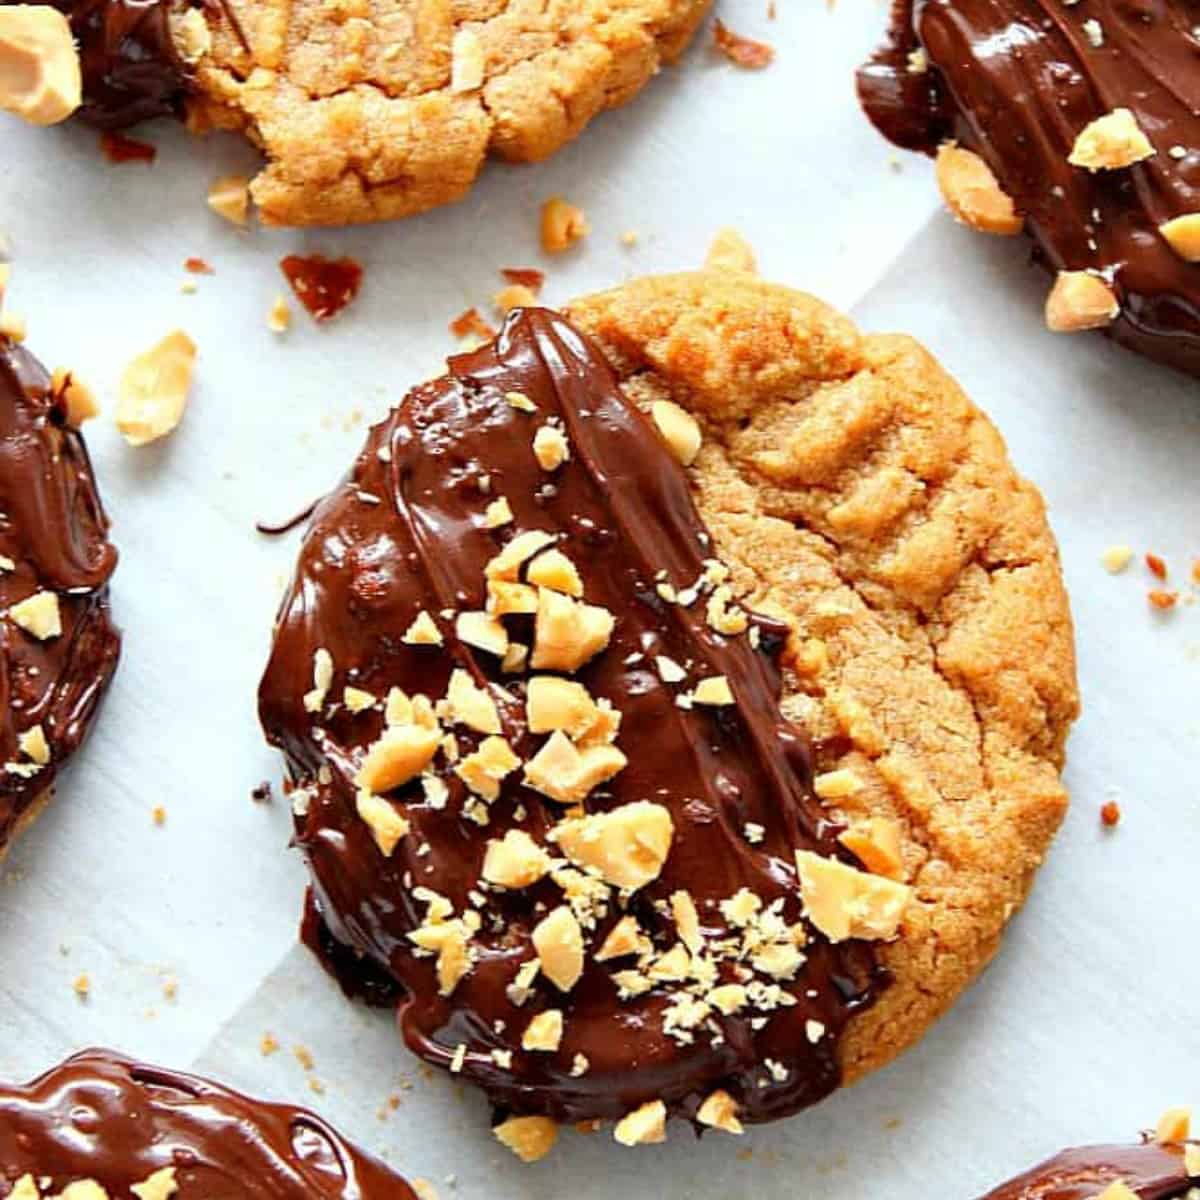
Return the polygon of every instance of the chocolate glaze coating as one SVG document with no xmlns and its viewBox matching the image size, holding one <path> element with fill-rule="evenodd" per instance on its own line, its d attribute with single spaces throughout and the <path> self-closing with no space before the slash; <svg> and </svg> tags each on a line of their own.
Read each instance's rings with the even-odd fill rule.
<svg viewBox="0 0 1200 1200">
<path fill-rule="evenodd" d="M 987 1194 L 980 1200 L 1091 1200 L 1116 1181 L 1124 1182 L 1141 1200 L 1176 1200 L 1186 1196 L 1197 1181 L 1189 1182 L 1184 1167 L 1182 1146 L 1145 1143 L 1133 1146 L 1090 1146 L 1065 1151 Z"/>
<path fill-rule="evenodd" d="M 6 619 L 0 619 L 0 764 L 29 763 L 18 752 L 18 736 L 40 724 L 51 748 L 51 762 L 27 778 L 11 771 L 0 771 L 0 851 L 36 799 L 50 787 L 59 768 L 82 743 L 117 663 L 121 641 L 109 615 L 108 585 L 118 554 L 107 538 L 108 523 L 96 487 L 87 450 L 79 434 L 66 426 L 62 400 L 52 392 L 50 378 L 38 361 L 21 346 L 0 337 L 0 555 L 14 563 L 14 570 L 0 570 L 0 612 L 43 589 L 58 594 L 62 636 L 41 642 Z"/>
<path fill-rule="evenodd" d="M 889 42 L 858 74 L 859 94 L 869 117 L 885 136 L 903 147 L 931 153 L 948 137 L 982 155 L 1014 202 L 1036 244 L 1035 258 L 1051 270 L 1100 270 L 1111 280 L 1122 308 L 1107 332 L 1121 344 L 1193 374 L 1200 374 L 1200 265 L 1181 260 L 1157 231 L 1160 223 L 1200 209 L 1200 39 L 1194 7 L 1188 0 L 1093 0 L 1068 6 L 1060 0 L 896 0 Z M 1127 169 L 1092 173 L 1067 163 L 1076 135 L 1091 121 L 1117 107 L 1130 108 L 1158 153 Z M 906 58 L 920 46 L 928 56 L 929 70 L 912 74 Z M 1098 28 L 1104 41 L 1097 47 L 1088 36 Z M 1175 145 L 1186 148 L 1181 159 L 1168 153 Z"/>
<path fill-rule="evenodd" d="M 377 1160 L 350 1145 L 318 1116 L 305 1110 L 251 1099 L 204 1079 L 151 1066 L 105 1050 L 87 1050 L 24 1086 L 0 1086 L 0 1193 L 7 1194 L 25 1173 L 52 1181 L 43 1194 L 56 1193 L 71 1182 L 94 1179 L 116 1200 L 160 1168 L 175 1167 L 176 1200 L 417 1200 L 406 1183 Z"/>
<path fill-rule="evenodd" d="M 667 987 L 621 1003 L 607 968 L 587 956 L 583 977 L 567 996 L 539 978 L 531 1001 L 517 1008 L 505 994 L 521 963 L 533 957 L 530 929 L 563 895 L 549 879 L 523 891 L 489 894 L 474 967 L 449 997 L 440 996 L 431 958 L 415 956 L 406 935 L 421 923 L 425 908 L 412 889 L 423 884 L 451 900 L 457 913 L 472 903 L 487 840 L 521 827 L 540 843 L 564 810 L 509 777 L 484 829 L 462 816 L 465 788 L 439 765 L 451 796 L 444 809 L 431 808 L 415 780 L 396 794 L 412 827 L 390 858 L 383 857 L 355 810 L 354 776 L 365 748 L 381 734 L 382 716 L 337 709 L 317 720 L 303 708 L 317 648 L 328 648 L 335 665 L 334 695 L 347 683 L 382 697 L 392 685 L 440 698 L 453 666 L 505 686 L 510 696 L 496 696 L 504 734 L 523 759 L 536 748 L 525 726 L 523 676 L 500 675 L 493 659 L 455 640 L 452 620 L 437 618 L 446 640 L 442 648 L 406 646 L 400 638 L 419 611 L 484 607 L 483 566 L 515 532 L 538 528 L 561 533 L 560 549 L 579 567 L 587 602 L 606 606 L 618 620 L 611 645 L 574 677 L 624 714 L 618 745 L 629 758 L 624 770 L 586 800 L 592 813 L 644 798 L 669 807 L 675 838 L 661 877 L 635 894 L 630 907 L 660 950 L 675 944 L 674 922 L 658 907 L 678 888 L 691 892 L 706 932 L 717 937 L 725 924 L 714 903 L 746 886 L 767 901 L 782 897 L 787 921 L 800 920 L 794 853 L 799 847 L 836 857 L 836 834 L 813 795 L 808 741 L 779 713 L 781 625 L 761 619 L 759 645 L 714 633 L 699 612 L 661 601 L 653 585 L 660 569 L 678 586 L 694 581 L 713 552 L 683 471 L 644 416 L 625 399 L 599 350 L 552 312 L 531 309 L 512 314 L 492 346 L 450 360 L 449 375 L 418 387 L 373 431 L 347 480 L 318 507 L 282 608 L 259 702 L 264 728 L 308 798 L 295 835 L 312 871 L 316 901 L 328 929 L 308 928 L 349 988 L 385 998 L 392 979 L 403 1037 L 418 1055 L 444 1067 L 465 1044 L 462 1072 L 504 1109 L 567 1121 L 618 1117 L 651 1098 L 688 1117 L 714 1087 L 729 1090 L 747 1122 L 779 1118 L 819 1099 L 839 1084 L 837 1035 L 882 980 L 866 943 L 830 944 L 813 931 L 805 967 L 785 987 L 798 1001 L 752 1029 L 752 1011 L 713 1020 L 721 1038 L 682 1046 L 662 1029 Z M 695 664 L 694 676 L 725 674 L 738 701 L 736 708 L 683 711 L 650 665 L 656 653 Z M 535 429 L 549 417 L 562 420 L 572 458 L 552 475 L 538 469 L 530 447 Z M 557 1053 L 522 1052 L 520 1035 L 535 1012 L 562 1007 L 566 1031 Z M 508 498 L 516 521 L 502 530 L 483 527 L 483 506 L 498 495 Z M 597 947 L 621 913 L 615 903 L 588 942 Z M 514 409 L 504 397 L 520 391 L 537 403 L 536 416 Z M 762 842 L 751 845 L 742 832 L 749 821 L 764 827 Z M 828 1031 L 814 1046 L 805 1028 L 814 1019 Z M 511 1069 L 498 1066 L 491 1052 L 513 1051 Z M 772 1078 L 767 1059 L 786 1067 L 786 1079 Z M 460 735 L 464 755 L 478 739 Z M 579 1053 L 589 1069 L 571 1073 Z"/>
</svg>

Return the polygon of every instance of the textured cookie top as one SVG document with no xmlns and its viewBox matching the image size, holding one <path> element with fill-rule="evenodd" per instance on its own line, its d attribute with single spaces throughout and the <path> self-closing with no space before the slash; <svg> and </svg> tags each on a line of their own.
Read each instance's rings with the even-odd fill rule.
<svg viewBox="0 0 1200 1200">
<path fill-rule="evenodd" d="M 56 387 L 39 363 L 21 346 L 0 337 L 0 614 L 0 852 L 33 811 L 36 800 L 48 791 L 59 768 L 81 744 L 116 665 L 120 642 L 109 616 L 108 583 L 118 558 L 107 538 L 107 521 L 97 492 L 87 452 L 80 435 L 67 425 L 64 387 Z"/>
<path fill-rule="evenodd" d="M 403 1031 L 417 1052 L 473 1079 L 509 1110 L 561 1120 L 619 1116 L 618 1140 L 659 1140 L 667 1111 L 726 1129 L 784 1114 L 885 1060 L 922 1031 L 990 956 L 1063 812 L 1057 766 L 1075 702 L 1070 626 L 1053 546 L 1036 493 L 1014 477 L 996 433 L 920 349 L 903 339 L 861 337 L 845 319 L 800 293 L 712 273 L 640 281 L 571 306 L 571 323 L 531 309 L 511 319 L 495 346 L 451 361 L 451 375 L 415 390 L 373 434 L 348 479 L 318 510 L 282 612 L 260 700 L 267 734 L 284 749 L 296 784 L 298 839 L 313 869 L 329 955 L 362 986 L 399 990 Z M 894 980 L 880 993 L 873 958 L 889 966 Z M 572 325 L 599 338 L 604 358 Z"/>
<path fill-rule="evenodd" d="M 1183 1200 L 1200 1187 L 1200 1144 L 1158 1144 L 1148 1141 L 1135 1146 L 1090 1146 L 1065 1151 L 990 1192 L 980 1200 Z M 1193 1157 L 1192 1172 L 1188 1169 L 1189 1157 Z"/>
<path fill-rule="evenodd" d="M 172 1200 L 213 1200 L 234 1196 L 244 1200 L 415 1200 L 415 1195 L 398 1175 L 345 1141 L 319 1117 L 303 1109 L 253 1100 L 207 1080 L 140 1063 L 107 1051 L 89 1049 L 25 1086 L 0 1085 L 0 1190 L 11 1200 L 52 1200 L 61 1194 L 76 1200 Z"/>
<path fill-rule="evenodd" d="M 950 138 L 981 155 L 1036 241 L 1040 258 L 1052 271 L 1089 272 L 1110 286 L 1117 310 L 1096 318 L 1116 340 L 1159 360 L 1200 375 L 1200 48 L 1193 5 L 1182 0 L 1157 0 L 1135 5 L 1109 0 L 1068 7 L 1057 0 L 905 0 L 896 6 L 890 46 L 860 73 L 860 91 L 869 116 L 886 136 L 909 148 L 931 151 Z"/>
<path fill-rule="evenodd" d="M 540 161 L 574 138 L 597 113 L 628 101 L 661 67 L 681 53 L 709 5 L 706 0 L 231 0 L 191 7 L 182 0 L 54 0 L 70 16 L 84 66 L 85 115 L 100 124 L 117 125 L 180 108 L 185 96 L 191 125 L 198 130 L 214 127 L 242 130 L 262 149 L 269 162 L 250 187 L 264 223 L 287 225 L 345 224 L 402 217 L 462 198 L 490 153 L 514 161 Z"/>
</svg>

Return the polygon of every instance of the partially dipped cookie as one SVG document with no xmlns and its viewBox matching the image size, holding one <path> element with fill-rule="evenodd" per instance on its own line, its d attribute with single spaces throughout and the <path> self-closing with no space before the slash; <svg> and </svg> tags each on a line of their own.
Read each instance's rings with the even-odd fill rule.
<svg viewBox="0 0 1200 1200">
<path fill-rule="evenodd" d="M 86 447 L 74 423 L 90 409 L 90 396 L 66 371 L 51 376 L 22 344 L 0 335 L 0 855 L 48 801 L 57 774 L 84 741 L 117 664 L 121 640 L 109 613 L 108 587 L 118 556 L 107 535 L 108 522 L 98 493 Z"/>
<path fill-rule="evenodd" d="M 252 1099 L 203 1078 L 142 1063 L 109 1051 L 88 1049 L 26 1085 L 0 1085 L 0 1194 L 14 1200 L 199 1200 L 414 1200 L 416 1194 L 391 1169 L 352 1145 L 317 1115 L 299 1108 Z"/>
<path fill-rule="evenodd" d="M 859 91 L 868 115 L 884 135 L 903 147 L 937 154 L 937 179 L 950 210 L 968 225 L 993 235 L 1029 232 L 1036 245 L 1035 258 L 1055 276 L 1046 301 L 1046 323 L 1058 333 L 1097 328 L 1139 353 L 1200 375 L 1200 45 L 1194 11 L 1185 0 L 1160 0 L 1132 6 L 1107 0 L 1071 5 L 1055 0 L 898 0 L 889 45 L 859 73 Z"/>
<path fill-rule="evenodd" d="M 1140 1143 L 1129 1145 L 1098 1145 L 1069 1149 L 989 1192 L 982 1200 L 1193 1200 L 1200 1192 L 1200 1143 L 1188 1140 L 1187 1118 L 1178 1110 L 1166 1114 L 1157 1136 L 1145 1135 Z"/>
<path fill-rule="evenodd" d="M 990 959 L 1065 810 L 1058 766 L 1076 702 L 1070 621 L 1055 549 L 1037 493 L 1014 474 L 995 431 L 924 351 L 906 339 L 867 337 L 813 298 L 736 273 L 704 272 L 635 282 L 556 312 L 519 309 L 493 344 L 450 360 L 448 375 L 416 388 L 372 434 L 348 477 L 317 509 L 281 610 L 259 704 L 268 738 L 286 753 L 298 842 L 313 874 L 309 935 L 349 989 L 397 1006 L 401 1033 L 414 1052 L 482 1087 L 497 1107 L 499 1136 L 526 1159 L 546 1152 L 560 1123 L 606 1119 L 623 1145 L 661 1142 L 669 1116 L 728 1132 L 793 1113 L 887 1061 L 918 1037 Z"/>
<path fill-rule="evenodd" d="M 83 118 L 106 128 L 119 128 L 150 116 L 180 114 L 197 133 L 214 128 L 240 130 L 264 151 L 266 166 L 249 187 L 263 222 L 277 226 L 346 224 L 399 218 L 463 198 L 489 155 L 516 162 L 543 160 L 578 135 L 595 115 L 632 98 L 661 68 L 681 54 L 708 7 L 708 0 L 621 0 L 601 5 L 585 0 L 509 0 L 478 6 L 411 0 L 330 4 L 276 0 L 231 0 L 201 5 L 182 0 L 56 0 L 81 48 Z M 232 202 L 223 189 L 225 211 L 244 220 L 245 201 Z"/>
</svg>

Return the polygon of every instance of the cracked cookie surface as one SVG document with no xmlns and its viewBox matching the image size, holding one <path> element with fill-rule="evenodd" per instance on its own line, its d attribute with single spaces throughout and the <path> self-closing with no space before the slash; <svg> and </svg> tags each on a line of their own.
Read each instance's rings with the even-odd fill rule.
<svg viewBox="0 0 1200 1200">
<path fill-rule="evenodd" d="M 196 55 L 195 28 L 178 27 L 192 38 L 189 126 L 198 131 L 213 128 L 239 129 L 264 150 L 268 164 L 250 186 L 264 223 L 278 225 L 327 225 L 395 219 L 458 200 L 467 192 L 489 154 L 517 163 L 543 160 L 575 137 L 596 114 L 630 100 L 656 72 L 680 54 L 708 8 L 708 0 L 227 0 L 205 12 L 208 33 Z"/>
<path fill-rule="evenodd" d="M 877 816 L 899 822 L 905 877 L 915 890 L 897 939 L 878 950 L 893 979 L 873 1006 L 850 1020 L 839 1047 L 844 1083 L 851 1083 L 917 1041 L 993 957 L 1009 919 L 1021 905 L 1066 809 L 1067 797 L 1059 778 L 1066 736 L 1078 710 L 1072 624 L 1056 546 L 1039 492 L 1014 471 L 999 433 L 925 349 L 904 335 L 867 335 L 812 297 L 735 272 L 704 272 L 639 280 L 570 305 L 567 315 L 606 350 L 628 397 L 643 406 L 669 398 L 699 419 L 705 437 L 691 472 L 700 512 L 747 605 L 785 616 L 791 627 L 782 708 L 814 738 L 818 771 L 848 770 L 859 786 L 829 805 L 847 826 Z"/>
</svg>

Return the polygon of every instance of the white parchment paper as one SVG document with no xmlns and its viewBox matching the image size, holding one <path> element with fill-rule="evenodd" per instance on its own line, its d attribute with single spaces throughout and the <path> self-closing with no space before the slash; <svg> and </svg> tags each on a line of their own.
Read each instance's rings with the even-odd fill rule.
<svg viewBox="0 0 1200 1200">
<path fill-rule="evenodd" d="M 779 48 L 771 69 L 745 74 L 698 46 L 628 108 L 598 120 L 575 145 L 541 167 L 492 167 L 465 203 L 405 223 L 347 231 L 240 233 L 206 213 L 207 181 L 255 160 L 235 138 L 196 142 L 172 127 L 153 128 L 157 165 L 108 167 L 87 130 L 0 126 L 0 227 L 12 240 L 17 265 L 9 303 L 29 317 L 29 346 L 50 365 L 74 366 L 111 403 L 123 363 L 178 325 L 200 344 L 198 384 L 183 428 L 163 445 L 130 451 L 104 416 L 87 431 L 122 555 L 113 604 L 126 636 L 123 663 L 91 743 L 62 779 L 56 804 L 15 848 L 0 881 L 0 1078 L 30 1077 L 85 1044 L 106 1044 L 173 1067 L 194 1066 L 255 1093 L 309 1102 L 405 1171 L 465 1197 L 881 1197 L 927 1195 L 963 1200 L 1064 1143 L 1129 1137 L 1169 1104 L 1200 1100 L 1198 873 L 1200 858 L 1200 605 L 1161 618 L 1148 610 L 1144 568 L 1109 578 L 1097 557 L 1113 541 L 1162 553 L 1181 587 L 1200 548 L 1200 386 L 1090 338 L 1053 338 L 1040 325 L 1046 279 L 1028 266 L 1022 244 L 969 235 L 940 212 L 927 163 L 893 155 L 856 109 L 851 70 L 882 33 L 884 7 L 782 0 L 772 22 L 762 0 L 721 0 L 726 22 Z M 1001 958 L 947 1019 L 899 1064 L 797 1119 L 733 1140 L 675 1131 L 666 1148 L 623 1152 L 606 1136 L 568 1135 L 550 1160 L 525 1169 L 489 1138 L 485 1103 L 448 1077 L 425 1078 L 383 1015 L 348 1004 L 294 940 L 303 882 L 284 803 L 252 803 L 251 787 L 279 773 L 259 734 L 253 702 L 273 614 L 297 540 L 260 538 L 253 521 L 289 516 L 341 476 L 371 421 L 454 348 L 445 324 L 467 304 L 487 305 L 502 266 L 546 266 L 550 304 L 637 274 L 698 265 L 714 229 L 732 223 L 756 245 L 763 273 L 847 307 L 866 328 L 910 331 L 928 344 L 1002 428 L 1018 466 L 1046 492 L 1073 596 L 1086 710 L 1069 746 L 1073 810 Z M 284 339 L 267 332 L 264 313 L 284 285 L 275 263 L 291 249 L 353 254 L 367 267 L 363 295 L 341 321 L 318 330 L 301 313 Z M 537 245 L 536 207 L 557 192 L 586 207 L 594 233 L 576 252 L 545 263 Z M 184 296 L 182 260 L 195 254 L 217 269 Z M 1097 809 L 1115 796 L 1126 814 L 1116 832 L 1102 832 Z M 269 1031 L 284 1049 L 264 1058 L 257 1043 Z M 70 986 L 81 972 L 92 982 L 86 1003 Z M 297 1044 L 314 1055 L 307 1073 L 290 1051 Z"/>
</svg>

